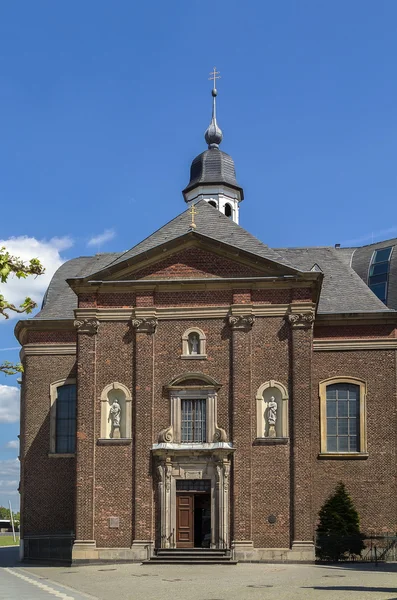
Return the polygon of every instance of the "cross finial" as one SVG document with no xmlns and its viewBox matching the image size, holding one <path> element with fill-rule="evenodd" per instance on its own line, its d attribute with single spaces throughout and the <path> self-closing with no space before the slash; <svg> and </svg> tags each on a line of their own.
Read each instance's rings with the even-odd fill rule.
<svg viewBox="0 0 397 600">
<path fill-rule="evenodd" d="M 216 80 L 220 78 L 221 78 L 220 73 L 220 72 L 216 70 L 216 67 L 214 67 L 212 72 L 210 74 L 209 80 L 213 80 L 213 89 L 216 89 Z"/>
<path fill-rule="evenodd" d="M 190 209 L 190 213 L 192 218 L 192 223 L 191 221 L 190 227 L 194 229 L 196 228 L 196 223 L 195 225 L 194 218 L 197 213 L 198 215 L 198 211 L 196 210 L 194 205 L 192 205 Z"/>
</svg>

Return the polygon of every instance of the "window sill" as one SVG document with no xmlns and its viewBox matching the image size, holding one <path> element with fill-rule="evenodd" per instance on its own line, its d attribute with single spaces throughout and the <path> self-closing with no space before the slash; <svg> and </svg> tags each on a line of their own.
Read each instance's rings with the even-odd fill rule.
<svg viewBox="0 0 397 600">
<path fill-rule="evenodd" d="M 77 455 L 74 453 L 48 453 L 48 458 L 73 458 Z"/>
<path fill-rule="evenodd" d="M 253 445 L 285 445 L 289 443 L 289 438 L 287 437 L 266 437 L 262 438 L 256 438 L 253 443 Z"/>
<path fill-rule="evenodd" d="M 97 445 L 107 445 L 105 446 L 112 445 L 130 445 L 132 442 L 132 438 L 117 438 L 113 439 L 109 438 L 101 438 L 97 440 Z"/>
<path fill-rule="evenodd" d="M 331 452 L 327 453 L 319 453 L 318 456 L 319 459 L 344 460 L 366 460 L 369 455 L 367 452 L 344 452 L 336 453 Z"/>
<path fill-rule="evenodd" d="M 196 355 L 181 355 L 180 357 L 181 359 L 194 360 L 205 360 L 207 359 L 207 355 L 205 354 L 198 354 Z"/>
</svg>

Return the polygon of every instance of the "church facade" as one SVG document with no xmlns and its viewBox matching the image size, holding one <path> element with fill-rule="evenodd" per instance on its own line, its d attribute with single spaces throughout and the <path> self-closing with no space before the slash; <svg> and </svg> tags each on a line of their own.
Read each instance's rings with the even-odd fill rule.
<svg viewBox="0 0 397 600">
<path fill-rule="evenodd" d="M 345 483 L 360 514 L 362 531 L 394 530 L 397 519 L 396 458 L 397 413 L 396 408 L 396 313 L 382 302 L 352 268 L 348 251 L 336 248 L 269 248 L 238 225 L 243 190 L 237 182 L 232 158 L 218 148 L 223 137 L 216 121 L 214 89 L 212 121 L 206 133 L 208 148 L 192 162 L 190 182 L 183 192 L 187 210 L 124 254 L 107 254 L 73 259 L 62 265 L 53 278 L 38 316 L 18 322 L 15 333 L 21 344 L 24 370 L 21 392 L 21 546 L 25 558 L 72 558 L 74 562 L 102 560 L 147 560 L 161 550 L 216 549 L 228 552 L 239 561 L 314 561 L 316 523 L 321 506 L 340 480 Z"/>
</svg>

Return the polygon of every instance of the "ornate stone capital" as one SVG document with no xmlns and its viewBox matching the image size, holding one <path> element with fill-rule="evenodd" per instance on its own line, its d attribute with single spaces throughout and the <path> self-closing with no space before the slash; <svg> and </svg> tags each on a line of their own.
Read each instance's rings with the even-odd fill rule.
<svg viewBox="0 0 397 600">
<path fill-rule="evenodd" d="M 77 332 L 92 335 L 98 334 L 97 333 L 99 325 L 99 321 L 95 318 L 86 318 L 88 319 L 75 320 L 73 325 L 77 328 Z"/>
<path fill-rule="evenodd" d="M 305 313 L 290 313 L 286 316 L 292 328 L 311 328 L 313 324 L 315 318 L 313 312 L 309 312 Z"/>
<path fill-rule="evenodd" d="M 228 319 L 229 324 L 233 329 L 239 329 L 246 330 L 251 329 L 255 321 L 255 315 L 252 314 L 248 315 L 230 315 Z"/>
<path fill-rule="evenodd" d="M 158 321 L 156 317 L 152 317 L 148 318 L 133 318 L 131 321 L 132 327 L 136 329 L 137 332 L 143 332 L 151 334 L 154 334 L 157 326 Z"/>
</svg>

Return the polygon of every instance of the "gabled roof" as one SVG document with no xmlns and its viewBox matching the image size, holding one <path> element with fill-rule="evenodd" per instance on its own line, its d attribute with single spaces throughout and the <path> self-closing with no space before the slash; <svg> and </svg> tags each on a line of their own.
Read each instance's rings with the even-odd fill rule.
<svg viewBox="0 0 397 600">
<path fill-rule="evenodd" d="M 301 274 L 310 272 L 316 264 L 324 276 L 318 309 L 318 313 L 343 313 L 378 312 L 393 313 L 373 293 L 357 274 L 350 265 L 350 253 L 329 247 L 286 248 L 272 249 L 246 231 L 206 202 L 202 201 L 196 205 L 195 232 L 204 239 L 216 241 L 286 267 L 286 271 L 291 270 Z M 105 269 L 112 269 L 172 240 L 177 240 L 192 231 L 190 209 L 181 214 L 141 242 L 126 252 L 102 254 L 91 257 L 80 257 L 63 264 L 54 275 L 46 294 L 41 312 L 34 319 L 73 319 L 73 312 L 77 305 L 77 297 L 67 283 L 66 279 L 81 278 L 91 278 Z"/>
<path fill-rule="evenodd" d="M 223 214 L 217 209 L 202 200 L 195 205 L 196 212 L 195 217 L 195 229 L 191 228 L 192 216 L 189 208 L 141 242 L 129 250 L 120 255 L 107 265 L 108 269 L 127 261 L 166 243 L 181 237 L 192 231 L 205 238 L 225 244 L 278 264 L 282 264 L 292 271 L 297 270 L 280 255 Z"/>
</svg>

